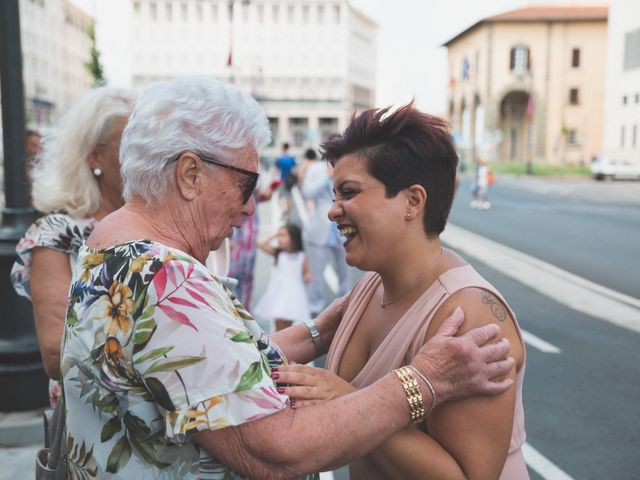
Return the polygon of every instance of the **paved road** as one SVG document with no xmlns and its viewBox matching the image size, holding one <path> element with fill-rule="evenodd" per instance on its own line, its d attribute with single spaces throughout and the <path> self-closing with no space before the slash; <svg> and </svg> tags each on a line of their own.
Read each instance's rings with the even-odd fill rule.
<svg viewBox="0 0 640 480">
<path fill-rule="evenodd" d="M 470 195 L 469 191 L 470 179 L 466 176 L 460 185 L 450 219 L 455 224 L 543 260 L 595 282 L 640 299 L 640 182 L 597 182 L 590 180 L 574 180 L 564 181 L 522 177 L 500 177 L 490 193 L 493 206 L 489 211 L 480 211 L 469 208 Z"/>
</svg>

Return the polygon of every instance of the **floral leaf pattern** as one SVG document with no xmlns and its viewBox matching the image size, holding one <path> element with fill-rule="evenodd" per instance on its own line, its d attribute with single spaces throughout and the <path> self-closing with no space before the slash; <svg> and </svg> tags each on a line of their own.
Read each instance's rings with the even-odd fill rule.
<svg viewBox="0 0 640 480">
<path fill-rule="evenodd" d="M 68 408 L 67 419 L 70 459 L 68 470 L 70 478 L 101 478 L 112 474 L 122 479 L 148 476 L 169 478 L 241 479 L 238 474 L 211 457 L 202 460 L 198 446 L 187 438 L 197 430 L 222 428 L 254 420 L 278 411 L 286 406 L 288 398 L 278 393 L 270 375 L 272 367 L 283 364 L 285 359 L 237 299 L 195 259 L 158 243 L 143 240 L 126 243 L 98 251 L 81 245 L 73 275 L 62 346 L 61 373 Z"/>
</svg>

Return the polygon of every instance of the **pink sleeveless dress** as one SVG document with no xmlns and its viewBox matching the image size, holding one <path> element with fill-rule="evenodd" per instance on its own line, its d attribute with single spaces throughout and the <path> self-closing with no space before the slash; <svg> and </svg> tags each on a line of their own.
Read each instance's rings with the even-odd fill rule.
<svg viewBox="0 0 640 480">
<path fill-rule="evenodd" d="M 469 265 L 451 269 L 442 274 L 402 316 L 351 383 L 358 388 L 363 388 L 375 382 L 395 368 L 408 364 L 422 346 L 428 328 L 439 307 L 454 293 L 464 288 L 473 287 L 480 288 L 490 292 L 500 299 L 514 319 L 518 333 L 522 339 L 515 315 L 499 292 Z M 326 367 L 336 373 L 343 353 L 366 307 L 370 301 L 381 281 L 379 275 L 371 273 L 365 276 L 354 288 L 350 297 L 349 304 L 329 350 Z M 523 358 L 523 365 L 516 377 L 516 400 L 512 434 L 507 459 L 499 480 L 525 480 L 529 478 L 521 447 L 525 443 L 524 414 L 522 400 L 522 392 L 525 364 Z M 350 464 L 350 478 L 373 480 L 386 478 L 367 459 L 359 459 Z"/>
</svg>

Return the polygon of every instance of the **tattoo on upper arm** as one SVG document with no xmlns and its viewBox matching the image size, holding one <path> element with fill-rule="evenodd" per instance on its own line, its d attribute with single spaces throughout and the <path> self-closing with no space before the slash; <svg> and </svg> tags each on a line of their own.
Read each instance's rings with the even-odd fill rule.
<svg viewBox="0 0 640 480">
<path fill-rule="evenodd" d="M 493 295 L 485 291 L 481 291 L 481 295 L 482 303 L 490 306 L 491 311 L 495 318 L 501 322 L 504 322 L 507 318 L 507 314 L 506 310 L 501 302 Z"/>
</svg>

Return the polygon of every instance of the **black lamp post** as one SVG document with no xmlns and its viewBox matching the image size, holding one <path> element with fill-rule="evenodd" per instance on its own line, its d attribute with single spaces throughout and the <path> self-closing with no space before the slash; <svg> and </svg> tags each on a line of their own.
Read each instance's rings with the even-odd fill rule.
<svg viewBox="0 0 640 480">
<path fill-rule="evenodd" d="M 25 164 L 25 124 L 19 13 L 18 0 L 1 0 L 0 5 L 0 80 L 1 86 L 4 157 L 4 186 L 6 205 L 2 212 L 2 223 L 0 230 L 0 411 L 13 411 L 33 409 L 47 405 L 47 378 L 44 372 L 34 328 L 31 303 L 15 293 L 9 278 L 11 268 L 16 256 L 14 246 L 37 216 L 30 203 Z"/>
</svg>

